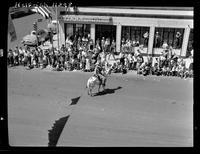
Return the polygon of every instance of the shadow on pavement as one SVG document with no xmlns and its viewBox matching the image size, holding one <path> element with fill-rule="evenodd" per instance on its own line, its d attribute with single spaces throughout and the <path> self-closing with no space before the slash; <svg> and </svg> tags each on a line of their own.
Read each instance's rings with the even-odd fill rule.
<svg viewBox="0 0 200 154">
<path fill-rule="evenodd" d="M 76 105 L 78 102 L 81 96 L 79 96 L 79 97 L 71 99 L 71 104 L 69 105 Z"/>
<path fill-rule="evenodd" d="M 51 130 L 47 130 L 49 131 L 48 136 L 49 134 L 49 141 L 48 146 L 50 147 L 54 147 L 56 146 L 58 141 L 63 129 L 67 122 L 70 116 L 70 115 L 63 117 L 58 120 L 55 121 L 53 125 Z M 69 105 L 76 105 L 78 102 L 81 96 L 71 99 L 71 104 Z"/>
<path fill-rule="evenodd" d="M 56 120 L 51 130 L 47 130 L 49 131 L 48 135 L 49 137 L 49 141 L 48 146 L 51 147 L 55 147 L 61 134 L 64 127 L 66 123 L 70 116 L 69 114 L 68 116 L 60 118 L 59 120 Z"/>
<path fill-rule="evenodd" d="M 112 94 L 116 92 L 115 91 L 120 89 L 123 88 L 119 86 L 119 87 L 112 89 L 105 89 L 105 90 L 95 94 L 94 96 L 100 96 L 108 94 Z"/>
</svg>

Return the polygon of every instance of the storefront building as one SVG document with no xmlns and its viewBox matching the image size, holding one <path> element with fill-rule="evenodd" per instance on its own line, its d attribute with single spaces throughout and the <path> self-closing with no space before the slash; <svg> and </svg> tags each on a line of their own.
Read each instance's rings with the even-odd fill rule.
<svg viewBox="0 0 200 154">
<path fill-rule="evenodd" d="M 94 42 L 98 39 L 105 38 L 110 38 L 110 40 L 115 40 L 116 44 L 116 49 L 119 53 L 121 49 L 121 41 L 124 39 L 128 39 L 132 41 L 137 41 L 144 46 L 144 55 L 151 55 L 155 56 L 160 54 L 163 49 L 163 45 L 167 44 L 173 47 L 173 48 L 177 54 L 183 57 L 187 57 L 187 52 L 193 48 L 193 8 L 179 7 L 181 8 L 168 8 L 164 7 L 162 8 L 150 7 L 152 8 L 144 7 L 121 8 L 101 7 L 78 7 L 78 12 L 74 12 L 73 8 L 67 11 L 63 8 L 58 8 L 59 34 L 59 45 L 65 44 L 66 37 L 76 35 L 84 36 L 90 34 L 90 36 Z"/>
</svg>

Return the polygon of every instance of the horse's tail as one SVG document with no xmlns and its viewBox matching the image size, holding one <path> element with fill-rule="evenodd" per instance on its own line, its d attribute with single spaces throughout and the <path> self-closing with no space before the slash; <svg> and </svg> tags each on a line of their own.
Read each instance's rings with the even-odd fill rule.
<svg viewBox="0 0 200 154">
<path fill-rule="evenodd" d="M 88 80 L 85 87 L 86 90 L 88 87 Z"/>
<path fill-rule="evenodd" d="M 88 81 L 89 83 L 89 78 L 86 84 L 85 89 L 89 88 Z"/>
</svg>

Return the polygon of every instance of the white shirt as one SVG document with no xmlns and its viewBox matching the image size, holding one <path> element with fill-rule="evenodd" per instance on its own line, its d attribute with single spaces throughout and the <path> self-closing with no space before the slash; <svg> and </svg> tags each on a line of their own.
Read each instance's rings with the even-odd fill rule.
<svg viewBox="0 0 200 154">
<path fill-rule="evenodd" d="M 14 57 L 17 56 L 17 53 L 15 52 L 13 52 Z"/>
<path fill-rule="evenodd" d="M 86 58 L 86 69 L 89 70 L 90 68 L 90 63 L 89 58 Z"/>
<path fill-rule="evenodd" d="M 169 45 L 165 42 L 166 43 L 163 43 L 162 47 L 165 48 Z"/>
<path fill-rule="evenodd" d="M 86 57 L 87 55 L 86 51 L 83 51 L 82 54 L 82 56 Z"/>
<path fill-rule="evenodd" d="M 193 50 L 192 48 L 191 52 L 192 58 L 193 56 Z"/>
<path fill-rule="evenodd" d="M 23 49 L 19 49 L 19 53 L 21 54 L 25 53 L 23 51 Z"/>
</svg>

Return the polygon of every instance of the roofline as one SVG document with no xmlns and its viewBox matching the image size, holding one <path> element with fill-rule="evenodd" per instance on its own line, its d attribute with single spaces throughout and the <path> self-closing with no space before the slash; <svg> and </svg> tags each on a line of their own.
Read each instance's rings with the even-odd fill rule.
<svg viewBox="0 0 200 154">
<path fill-rule="evenodd" d="M 96 8 L 109 8 L 114 9 L 112 8 L 125 9 L 139 9 L 154 10 L 174 10 L 175 12 L 175 10 L 179 11 L 177 10 L 188 11 L 193 11 L 194 9 L 194 7 L 167 7 L 161 6 L 157 7 L 153 7 L 137 6 L 89 6 L 87 7 Z"/>
<path fill-rule="evenodd" d="M 165 7 L 165 10 L 157 7 L 143 7 L 137 8 L 139 7 L 129 8 L 125 8 L 127 9 L 120 7 L 121 8 L 109 7 L 78 7 L 78 12 L 80 13 L 95 14 L 93 13 L 98 14 L 99 12 L 99 16 L 101 14 L 109 14 L 116 15 L 120 13 L 126 16 L 127 15 L 136 15 L 136 14 L 140 16 L 143 15 L 160 16 L 171 16 L 173 19 L 173 16 L 177 16 L 189 18 L 193 18 L 194 11 L 182 10 L 173 10 L 176 8 L 168 10 L 167 9 L 166 11 L 167 7 Z M 65 10 L 64 7 L 62 8 L 59 9 L 63 11 Z M 70 12 L 73 12 L 73 8 L 70 8 Z"/>
</svg>

